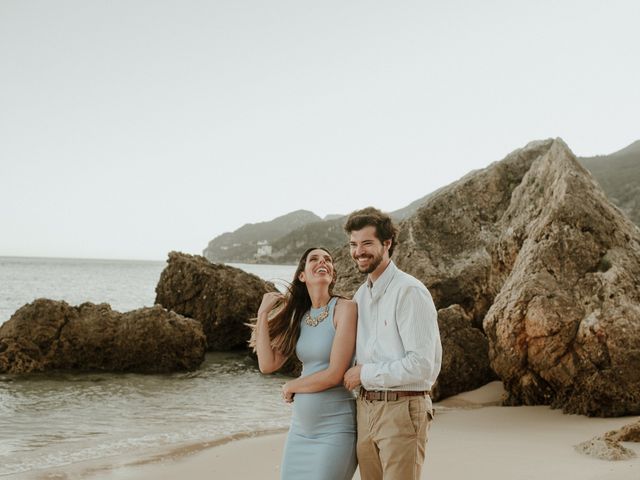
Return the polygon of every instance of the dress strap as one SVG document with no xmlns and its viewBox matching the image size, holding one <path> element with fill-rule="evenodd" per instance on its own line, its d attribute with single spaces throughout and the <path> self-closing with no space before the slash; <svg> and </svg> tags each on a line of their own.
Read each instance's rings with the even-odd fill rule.
<svg viewBox="0 0 640 480">
<path fill-rule="evenodd" d="M 334 315 L 335 307 L 339 298 L 339 297 L 335 296 L 330 299 L 330 300 L 328 304 L 329 306 L 329 318 L 331 326 L 334 331 L 335 331 Z"/>
<path fill-rule="evenodd" d="M 336 308 L 335 307 L 336 303 L 337 305 L 337 300 L 340 298 L 336 296 L 332 297 L 328 303 L 330 305 L 330 309 Z"/>
</svg>

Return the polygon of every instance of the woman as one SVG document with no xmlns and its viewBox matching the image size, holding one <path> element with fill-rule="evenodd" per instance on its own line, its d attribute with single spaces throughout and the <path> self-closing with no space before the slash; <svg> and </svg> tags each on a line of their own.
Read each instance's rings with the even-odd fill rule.
<svg viewBox="0 0 640 480">
<path fill-rule="evenodd" d="M 271 373 L 281 368 L 294 351 L 303 364 L 301 377 L 284 384 L 282 393 L 284 400 L 293 403 L 292 420 L 283 455 L 281 474 L 282 480 L 299 479 L 336 480 L 351 479 L 356 468 L 356 418 L 354 396 L 342 386 L 343 375 L 353 362 L 356 336 L 357 308 L 355 303 L 347 299 L 331 296 L 336 277 L 331 255 L 325 248 L 310 248 L 301 257 L 287 295 L 271 292 L 264 295 L 253 334 L 252 345 L 257 353 L 260 371 L 264 373 Z M 277 306 L 281 307 L 270 320 L 269 315 Z"/>
</svg>

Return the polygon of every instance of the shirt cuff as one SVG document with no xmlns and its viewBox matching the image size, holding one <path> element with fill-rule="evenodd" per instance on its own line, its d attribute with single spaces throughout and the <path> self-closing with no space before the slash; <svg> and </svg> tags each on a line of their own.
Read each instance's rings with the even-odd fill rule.
<svg viewBox="0 0 640 480">
<path fill-rule="evenodd" d="M 360 378 L 361 384 L 366 390 L 371 390 L 376 388 L 375 379 L 375 364 L 364 364 L 361 369 Z"/>
</svg>

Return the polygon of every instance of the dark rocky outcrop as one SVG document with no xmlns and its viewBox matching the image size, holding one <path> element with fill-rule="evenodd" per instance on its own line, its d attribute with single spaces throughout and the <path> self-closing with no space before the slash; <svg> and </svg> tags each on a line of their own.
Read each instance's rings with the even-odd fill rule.
<svg viewBox="0 0 640 480">
<path fill-rule="evenodd" d="M 534 142 L 495 163 L 429 195 L 420 209 L 402 224 L 394 259 L 399 267 L 421 280 L 429 289 L 439 310 L 458 305 L 479 331 L 487 334 L 492 368 L 504 382 L 510 404 L 551 404 L 568 412 L 609 416 L 640 413 L 640 311 L 640 230 L 610 203 L 588 172 L 580 166 L 566 145 L 558 139 Z M 342 275 L 336 289 L 349 295 L 363 279 L 358 274 Z M 337 254 L 337 268 L 341 273 L 353 267 L 346 248 Z M 439 382 L 451 385 L 448 372 L 444 367 Z M 450 332 L 443 324 L 443 344 L 447 345 Z"/>
<path fill-rule="evenodd" d="M 16 311 L 12 317 L 0 327 L 0 373 L 25 373 L 70 369 L 87 371 L 96 370 L 100 371 L 154 373 L 182 370 L 192 370 L 198 367 L 204 359 L 205 349 L 205 338 L 200 324 L 157 306 L 121 313 L 112 310 L 108 304 L 85 303 L 77 307 L 71 306 L 65 302 L 45 299 L 38 299 Z"/>
<path fill-rule="evenodd" d="M 453 305 L 438 311 L 438 323 L 442 341 L 443 351 L 442 368 L 438 380 L 432 389 L 432 398 L 436 401 L 462 392 L 478 388 L 487 383 L 488 379 L 495 379 L 495 375 L 490 367 L 488 359 L 488 351 L 489 347 L 487 337 L 478 329 L 473 327 L 471 317 L 458 305 Z"/>
<path fill-rule="evenodd" d="M 245 324 L 256 315 L 264 293 L 276 290 L 273 285 L 239 269 L 221 264 L 213 264 L 201 256 L 194 256 L 177 252 L 171 252 L 156 289 L 156 303 L 187 317 L 195 319 L 202 324 L 207 340 L 208 350 L 230 350 L 238 348 L 246 348 L 251 331 Z"/>
</svg>

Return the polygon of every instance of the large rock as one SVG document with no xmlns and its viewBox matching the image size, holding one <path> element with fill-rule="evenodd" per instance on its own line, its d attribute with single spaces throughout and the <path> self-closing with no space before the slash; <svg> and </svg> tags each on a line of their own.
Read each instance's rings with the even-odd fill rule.
<svg viewBox="0 0 640 480">
<path fill-rule="evenodd" d="M 602 416 L 640 414 L 640 230 L 605 198 L 604 194 L 562 141 L 556 140 L 532 165 L 513 194 L 508 210 L 504 213 L 500 238 L 493 256 L 501 267 L 510 273 L 484 320 L 484 327 L 490 341 L 492 365 L 505 384 L 510 395 L 509 404 L 551 404 L 568 412 Z"/>
<path fill-rule="evenodd" d="M 209 350 L 230 350 L 238 348 L 246 348 L 251 329 L 245 325 L 256 315 L 264 293 L 276 290 L 273 285 L 239 269 L 224 265 L 211 263 L 203 256 L 194 256 L 177 252 L 171 252 L 156 289 L 156 303 L 187 317 L 195 319 L 202 324 L 207 340 Z"/>
<path fill-rule="evenodd" d="M 17 310 L 11 318 L 0 327 L 0 373 L 26 373 L 60 369 L 119 371 L 151 373 L 196 369 L 204 359 L 205 347 L 205 338 L 199 323 L 158 306 L 121 313 L 112 310 L 108 304 L 85 303 L 75 308 L 62 301 L 39 299 Z"/>
<path fill-rule="evenodd" d="M 399 267 L 421 280 L 429 289 L 439 310 L 458 305 L 478 330 L 488 335 L 491 366 L 503 381 L 508 392 L 507 404 L 550 404 L 570 412 L 607 416 L 640 413 L 640 231 L 616 208 L 611 204 L 586 170 L 581 167 L 562 139 L 534 142 L 482 170 L 474 172 L 428 196 L 420 210 L 402 223 L 394 258 Z M 362 279 L 358 274 L 342 276 L 336 288 L 348 294 L 353 292 Z M 353 265 L 345 247 L 337 255 L 337 265 L 341 273 Z M 449 376 L 466 367 L 459 365 L 453 370 L 443 369 L 439 383 L 452 385 Z M 441 319 L 445 351 L 450 333 Z"/>
</svg>

